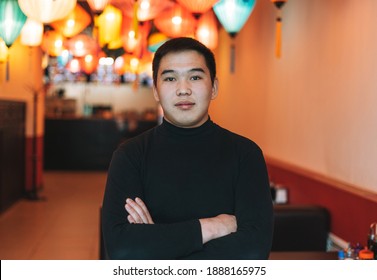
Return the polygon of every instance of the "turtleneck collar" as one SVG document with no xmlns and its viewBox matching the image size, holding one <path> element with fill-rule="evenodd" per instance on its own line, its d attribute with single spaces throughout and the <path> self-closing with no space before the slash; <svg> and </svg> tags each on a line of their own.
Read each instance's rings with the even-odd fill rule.
<svg viewBox="0 0 377 280">
<path fill-rule="evenodd" d="M 162 123 L 159 127 L 159 130 L 163 133 L 167 133 L 171 135 L 184 136 L 207 135 L 206 134 L 210 132 L 211 132 L 214 127 L 214 125 L 213 121 L 209 117 L 207 121 L 200 126 L 199 127 L 191 128 L 184 128 L 173 125 L 164 118 Z"/>
</svg>

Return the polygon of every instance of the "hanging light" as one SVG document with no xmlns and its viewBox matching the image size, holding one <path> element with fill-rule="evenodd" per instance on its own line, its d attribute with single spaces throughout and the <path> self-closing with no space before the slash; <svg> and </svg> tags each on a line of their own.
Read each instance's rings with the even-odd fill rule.
<svg viewBox="0 0 377 280">
<path fill-rule="evenodd" d="M 142 51 L 146 48 L 147 44 L 147 37 L 150 31 L 151 27 L 151 22 L 143 22 L 139 23 L 138 29 L 138 33 L 137 37 L 135 32 L 133 24 L 133 20 L 124 15 L 122 23 L 122 37 L 123 47 L 126 52 L 131 53 L 137 57 L 142 56 Z"/>
<path fill-rule="evenodd" d="M 65 37 L 61 34 L 58 32 L 54 30 L 49 30 L 45 32 L 44 31 L 41 47 L 44 52 L 49 54 L 51 56 L 60 56 L 62 52 L 65 48 Z"/>
<path fill-rule="evenodd" d="M 217 47 L 218 41 L 218 33 L 217 22 L 216 17 L 212 10 L 209 10 L 200 17 L 198 21 L 198 25 L 195 33 L 196 39 L 197 39 L 202 43 L 212 50 L 213 50 Z"/>
<path fill-rule="evenodd" d="M 27 16 L 43 23 L 50 23 L 54 21 L 59 20 L 63 18 L 68 15 L 70 11 L 72 11 L 76 4 L 76 0 L 18 0 L 21 9 Z"/>
<path fill-rule="evenodd" d="M 246 22 L 255 6 L 256 0 L 221 0 L 212 7 L 217 17 L 224 28 L 233 38 L 241 30 L 243 26 Z"/>
<path fill-rule="evenodd" d="M 81 67 L 79 59 L 75 58 L 72 58 L 74 59 L 70 60 L 66 66 L 67 69 L 72 73 L 77 73 L 81 71 Z"/>
<path fill-rule="evenodd" d="M 150 35 L 148 39 L 148 50 L 153 53 L 157 51 L 157 50 L 162 44 L 168 40 L 169 40 L 169 36 L 168 38 L 164 33 L 159 32 L 155 32 Z"/>
<path fill-rule="evenodd" d="M 0 36 L 3 40 L 8 48 L 10 48 L 14 42 L 19 36 L 23 26 L 25 23 L 27 18 L 20 8 L 17 0 L 2 0 L 0 3 Z M 9 55 L 8 57 L 6 67 L 6 80 L 9 81 Z"/>
<path fill-rule="evenodd" d="M 96 53 L 94 52 L 84 56 L 82 59 L 81 66 L 82 64 L 82 70 L 88 75 L 92 73 L 97 69 L 98 63 L 98 57 Z"/>
<path fill-rule="evenodd" d="M 91 22 L 91 17 L 80 5 L 76 5 L 75 7 L 67 16 L 60 20 L 55 21 L 50 24 L 54 29 L 61 32 L 63 36 L 68 37 L 72 37 L 78 34 L 86 28 Z"/>
<path fill-rule="evenodd" d="M 164 10 L 173 6 L 175 4 L 169 0 L 137 0 L 137 17 L 138 21 L 146 21 L 154 19 L 158 15 Z M 131 18 L 133 17 L 135 0 L 111 0 L 111 4 L 118 8 L 127 16 Z"/>
<path fill-rule="evenodd" d="M 88 3 L 91 9 L 95 14 L 100 15 L 98 14 L 102 13 L 109 1 L 110 0 L 87 0 Z"/>
<path fill-rule="evenodd" d="M 98 50 L 97 41 L 96 43 L 95 39 L 88 35 L 84 34 L 79 34 L 68 40 L 66 45 L 67 45 L 68 50 L 73 54 L 71 55 L 78 57 L 82 57 L 88 54 Z"/>
<path fill-rule="evenodd" d="M 222 25 L 229 35 L 234 39 L 238 33 L 242 28 L 246 22 L 255 6 L 256 0 L 221 0 L 213 6 L 214 12 Z M 233 40 L 231 47 L 230 72 L 233 73 L 235 72 L 235 46 Z"/>
<path fill-rule="evenodd" d="M 99 41 L 100 46 L 102 47 L 108 44 L 113 41 L 121 41 L 121 31 L 122 15 L 121 11 L 117 8 L 111 5 L 107 5 L 103 12 L 97 19 L 98 23 Z"/>
<path fill-rule="evenodd" d="M 271 0 L 275 6 L 278 10 L 278 13 L 276 19 L 276 39 L 275 54 L 277 58 L 280 58 L 281 56 L 281 47 L 282 21 L 281 10 L 284 5 L 287 1 L 288 0 Z"/>
<path fill-rule="evenodd" d="M 43 37 L 43 32 L 44 28 L 42 23 L 33 19 L 29 18 L 28 18 L 26 22 L 21 31 L 21 35 L 20 40 L 21 38 L 21 44 L 33 47 L 41 45 Z"/>
<path fill-rule="evenodd" d="M 155 17 L 154 23 L 158 30 L 162 32 L 168 36 L 173 38 L 177 37 L 186 36 L 192 36 L 194 33 L 196 25 L 196 19 L 189 11 L 178 4 L 174 4 L 174 6 L 164 11 L 156 18 Z"/>
<path fill-rule="evenodd" d="M 196 15 L 197 17 L 202 14 L 206 12 L 211 9 L 211 7 L 219 0 L 177 0 L 177 2 Z"/>
</svg>

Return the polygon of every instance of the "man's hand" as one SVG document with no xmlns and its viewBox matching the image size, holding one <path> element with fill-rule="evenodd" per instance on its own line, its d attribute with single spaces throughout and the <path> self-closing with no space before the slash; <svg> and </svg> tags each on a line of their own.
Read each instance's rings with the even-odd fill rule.
<svg viewBox="0 0 377 280">
<path fill-rule="evenodd" d="M 215 217 L 209 218 L 199 219 L 201 226 L 202 230 L 202 234 L 203 244 L 209 241 L 229 234 L 237 231 L 237 224 L 236 217 L 233 215 L 225 214 L 221 214 Z"/>
<path fill-rule="evenodd" d="M 129 214 L 127 218 L 130 223 L 145 224 L 154 224 L 154 223 L 149 212 L 149 211 L 143 201 L 139 198 L 135 198 L 135 200 L 128 198 L 127 197 L 125 207 L 126 210 Z"/>
</svg>

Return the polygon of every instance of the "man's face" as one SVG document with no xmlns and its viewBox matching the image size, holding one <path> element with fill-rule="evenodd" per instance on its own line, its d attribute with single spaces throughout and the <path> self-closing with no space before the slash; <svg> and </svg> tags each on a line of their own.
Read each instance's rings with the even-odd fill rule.
<svg viewBox="0 0 377 280">
<path fill-rule="evenodd" d="M 217 96 L 218 82 L 216 78 L 212 86 L 209 70 L 206 65 L 204 57 L 196 51 L 183 51 L 168 54 L 161 59 L 160 65 L 158 71 L 156 84 L 153 88 L 154 97 L 161 105 L 163 109 L 165 119 L 169 122 L 179 127 L 187 128 L 198 127 L 208 120 L 208 110 L 210 102 Z"/>
</svg>

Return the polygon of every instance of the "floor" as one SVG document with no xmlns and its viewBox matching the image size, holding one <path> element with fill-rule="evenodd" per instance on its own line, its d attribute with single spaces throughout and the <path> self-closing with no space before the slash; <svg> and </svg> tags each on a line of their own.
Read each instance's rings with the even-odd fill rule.
<svg viewBox="0 0 377 280">
<path fill-rule="evenodd" d="M 44 188 L 39 194 L 39 200 L 33 201 L 22 199 L 16 203 L 0 215 L 0 259 L 31 260 L 35 259 L 42 260 L 64 260 L 68 259 L 77 260 L 94 260 L 99 258 L 99 208 L 101 204 L 106 178 L 106 172 L 77 172 L 49 171 L 44 174 Z"/>
</svg>

